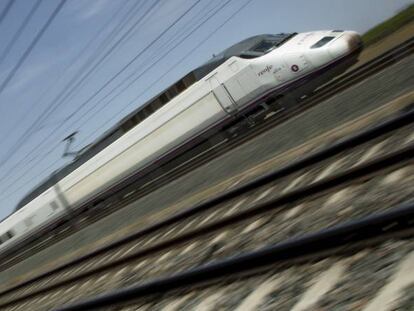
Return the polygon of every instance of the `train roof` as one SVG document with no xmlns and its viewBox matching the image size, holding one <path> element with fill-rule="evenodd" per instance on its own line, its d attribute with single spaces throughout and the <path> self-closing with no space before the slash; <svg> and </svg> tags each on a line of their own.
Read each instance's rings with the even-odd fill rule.
<svg viewBox="0 0 414 311">
<path fill-rule="evenodd" d="M 244 58 L 254 58 L 260 56 L 281 45 L 297 33 L 281 33 L 279 34 L 265 34 L 253 36 L 246 39 L 235 44 L 218 54 L 201 66 L 194 70 L 195 73 L 200 79 L 229 59 L 234 56 Z"/>
<path fill-rule="evenodd" d="M 49 188 L 83 164 L 135 126 L 168 102 L 174 97 L 205 76 L 233 56 L 244 58 L 252 58 L 260 56 L 281 45 L 297 33 L 281 33 L 279 34 L 263 34 L 250 37 L 231 46 L 213 57 L 205 63 L 193 70 L 169 87 L 152 98 L 122 119 L 116 124 L 78 154 L 73 161 L 52 174 L 26 195 L 16 206 L 15 211 L 20 209 Z"/>
</svg>

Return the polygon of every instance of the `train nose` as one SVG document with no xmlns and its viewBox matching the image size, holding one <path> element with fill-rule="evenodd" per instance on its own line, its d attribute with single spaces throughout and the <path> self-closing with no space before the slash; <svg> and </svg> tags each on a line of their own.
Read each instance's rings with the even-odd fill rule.
<svg viewBox="0 0 414 311">
<path fill-rule="evenodd" d="M 350 53 L 359 49 L 362 47 L 362 41 L 361 37 L 358 33 L 350 31 L 346 31 L 340 38 L 331 43 L 328 49 L 329 54 L 334 58 L 340 57 Z"/>
</svg>

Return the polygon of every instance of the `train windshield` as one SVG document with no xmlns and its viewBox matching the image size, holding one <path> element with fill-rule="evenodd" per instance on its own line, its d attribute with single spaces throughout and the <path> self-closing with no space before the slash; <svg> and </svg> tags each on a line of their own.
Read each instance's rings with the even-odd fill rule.
<svg viewBox="0 0 414 311">
<path fill-rule="evenodd" d="M 283 34 L 269 35 L 263 36 L 259 42 L 257 42 L 248 49 L 244 50 L 239 56 L 243 58 L 253 58 L 261 56 L 266 54 L 278 47 L 282 45 L 291 38 L 297 34 L 295 33 L 287 34 L 281 33 Z"/>
<path fill-rule="evenodd" d="M 235 44 L 218 54 L 213 56 L 210 60 L 193 71 L 193 73 L 197 79 L 200 79 L 219 66 L 232 56 L 235 56 L 243 58 L 253 58 L 261 56 L 282 45 L 298 33 L 281 33 L 279 34 L 266 34 L 253 36 Z"/>
</svg>

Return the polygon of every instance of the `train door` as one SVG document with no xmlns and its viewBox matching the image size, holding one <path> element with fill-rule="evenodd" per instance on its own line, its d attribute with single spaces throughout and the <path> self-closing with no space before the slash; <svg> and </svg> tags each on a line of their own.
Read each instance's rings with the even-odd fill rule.
<svg viewBox="0 0 414 311">
<path fill-rule="evenodd" d="M 237 111 L 237 105 L 234 99 L 229 92 L 225 85 L 222 83 L 220 81 L 216 75 L 215 75 L 209 78 L 209 80 L 210 86 L 213 93 L 225 112 L 229 114 L 235 114 Z"/>
</svg>

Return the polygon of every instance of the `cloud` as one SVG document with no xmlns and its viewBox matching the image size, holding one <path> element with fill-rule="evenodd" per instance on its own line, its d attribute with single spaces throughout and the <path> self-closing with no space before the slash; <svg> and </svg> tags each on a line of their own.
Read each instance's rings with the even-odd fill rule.
<svg viewBox="0 0 414 311">
<path fill-rule="evenodd" d="M 7 92 L 13 93 L 19 91 L 20 91 L 25 87 L 26 87 L 33 81 L 37 78 L 44 74 L 49 70 L 51 66 L 47 63 L 45 62 L 43 63 L 31 64 L 30 66 L 26 66 L 25 69 L 20 72 L 11 82 L 12 82 L 7 88 Z"/>
<path fill-rule="evenodd" d="M 111 1 L 109 0 L 78 0 L 72 2 L 73 4 L 73 10 L 74 10 L 77 17 L 81 20 L 87 20 L 94 17 L 110 6 Z"/>
</svg>

